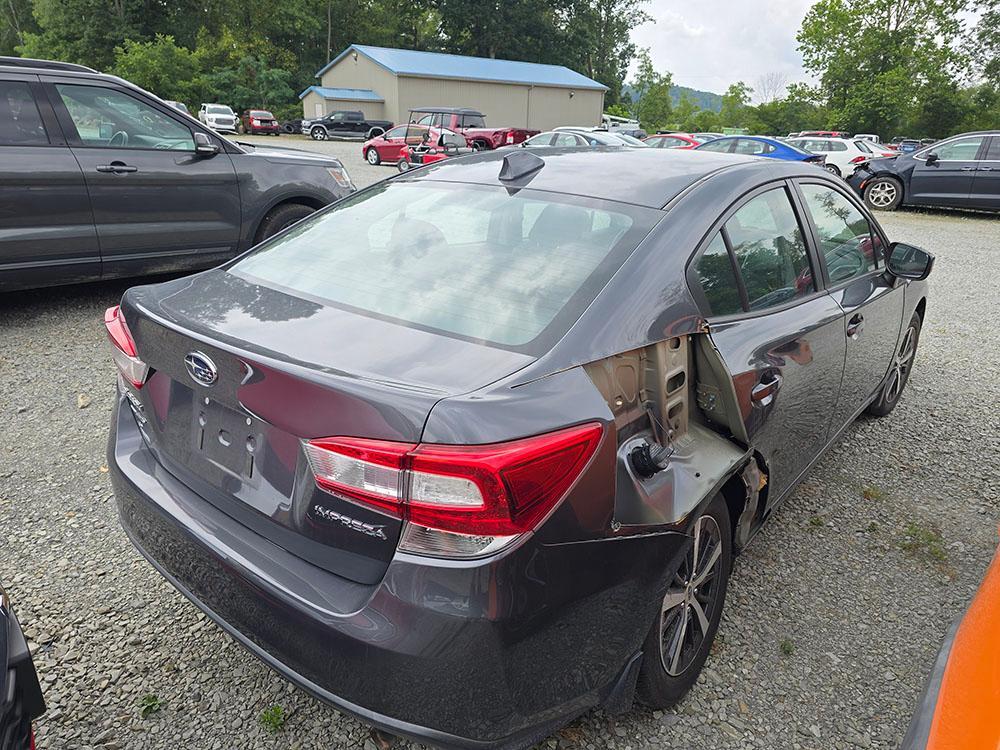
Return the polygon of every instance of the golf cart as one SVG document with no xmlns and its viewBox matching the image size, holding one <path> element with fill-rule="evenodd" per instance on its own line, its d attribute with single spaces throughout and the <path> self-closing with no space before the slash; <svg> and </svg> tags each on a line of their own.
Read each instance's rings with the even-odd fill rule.
<svg viewBox="0 0 1000 750">
<path fill-rule="evenodd" d="M 429 124 L 420 121 L 427 113 L 421 110 L 410 110 L 409 119 L 397 166 L 400 172 L 406 172 L 412 168 L 432 163 L 446 158 L 475 152 L 464 136 L 441 125 Z"/>
</svg>

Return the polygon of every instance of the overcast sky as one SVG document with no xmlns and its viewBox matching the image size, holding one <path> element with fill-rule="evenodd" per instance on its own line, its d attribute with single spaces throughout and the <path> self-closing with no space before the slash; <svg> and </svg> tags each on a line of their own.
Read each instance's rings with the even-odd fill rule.
<svg viewBox="0 0 1000 750">
<path fill-rule="evenodd" d="M 802 68 L 795 38 L 805 13 L 815 0 L 667 0 L 651 0 L 645 9 L 656 20 L 634 30 L 632 37 L 638 46 L 650 48 L 653 63 L 658 70 L 672 72 L 674 83 L 697 89 L 722 93 L 732 83 L 741 79 L 753 87 L 759 77 L 772 73 L 782 73 L 788 82 L 810 80 Z"/>
</svg>

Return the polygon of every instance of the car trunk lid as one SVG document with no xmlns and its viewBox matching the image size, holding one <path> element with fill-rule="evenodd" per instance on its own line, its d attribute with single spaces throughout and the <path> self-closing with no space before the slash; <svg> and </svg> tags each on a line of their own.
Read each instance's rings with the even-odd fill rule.
<svg viewBox="0 0 1000 750">
<path fill-rule="evenodd" d="M 531 363 L 532 357 L 410 328 L 305 299 L 253 283 L 221 270 L 128 291 L 121 306 L 140 358 L 149 366 L 151 375 L 140 390 L 124 384 L 148 445 L 162 465 L 206 500 L 271 541 L 325 569 L 365 584 L 379 581 L 392 556 L 401 530 L 401 520 L 388 513 L 354 503 L 318 488 L 305 457 L 303 442 L 320 437 L 348 436 L 417 443 L 430 410 L 439 399 L 477 389 Z"/>
</svg>

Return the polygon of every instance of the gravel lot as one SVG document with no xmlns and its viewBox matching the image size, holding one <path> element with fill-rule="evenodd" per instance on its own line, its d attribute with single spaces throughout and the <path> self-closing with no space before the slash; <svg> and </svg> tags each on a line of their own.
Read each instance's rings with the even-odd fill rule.
<svg viewBox="0 0 1000 750">
<path fill-rule="evenodd" d="M 996 344 L 1000 292 L 1000 219 L 908 211 L 880 217 L 892 238 L 921 244 L 938 255 L 916 369 L 898 409 L 887 420 L 861 420 L 817 467 L 736 563 L 718 643 L 699 684 L 676 710 L 661 713 L 640 709 L 619 718 L 593 711 L 540 746 L 564 748 L 895 748 L 947 629 L 970 598 L 995 548 L 1000 496 L 997 468 L 1000 391 L 1000 348 Z M 117 301 L 127 282 L 10 294 L 0 299 L 0 574 L 32 645 L 50 710 L 39 724 L 39 749 L 105 748 L 373 748 L 367 727 L 297 691 L 253 659 L 205 618 L 135 553 L 118 525 L 103 457 L 115 381 L 101 322 L 103 310 Z M 360 187 L 395 172 L 364 165 L 357 143 L 320 143 L 284 137 L 279 142 L 340 154 Z M 279 731 L 267 730 L 258 717 L 271 705 L 281 705 L 288 720 Z M 150 694 L 163 703 L 144 719 L 139 706 Z"/>
</svg>

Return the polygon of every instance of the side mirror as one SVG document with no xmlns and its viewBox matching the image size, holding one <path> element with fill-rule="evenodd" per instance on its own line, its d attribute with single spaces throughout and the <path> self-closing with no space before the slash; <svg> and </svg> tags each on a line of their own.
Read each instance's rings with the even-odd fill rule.
<svg viewBox="0 0 1000 750">
<path fill-rule="evenodd" d="M 213 156 L 220 152 L 220 148 L 206 133 L 194 132 L 195 153 L 201 156 L 206 157 Z"/>
<path fill-rule="evenodd" d="M 887 270 L 893 275 L 900 278 L 915 280 L 921 280 L 926 279 L 932 270 L 935 259 L 933 255 L 919 248 L 902 243 L 897 242 L 890 245 L 887 261 Z"/>
<path fill-rule="evenodd" d="M 929 166 L 935 164 L 939 161 L 939 157 L 937 153 L 931 152 L 926 155 L 925 164 Z"/>
</svg>

